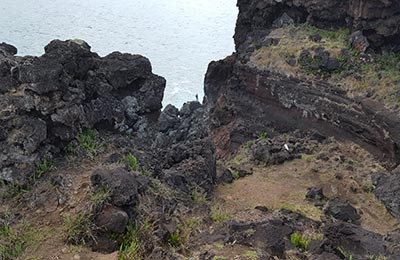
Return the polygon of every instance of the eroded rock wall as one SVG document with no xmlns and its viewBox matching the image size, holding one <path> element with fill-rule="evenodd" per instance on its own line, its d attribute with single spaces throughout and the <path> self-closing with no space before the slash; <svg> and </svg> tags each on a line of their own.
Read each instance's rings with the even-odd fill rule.
<svg viewBox="0 0 400 260">
<path fill-rule="evenodd" d="M 210 111 L 210 124 L 219 157 L 224 157 L 228 155 L 246 141 L 255 138 L 257 133 L 266 132 L 271 135 L 298 130 L 307 131 L 312 131 L 325 136 L 335 136 L 340 139 L 353 141 L 362 145 L 377 155 L 391 166 L 395 166 L 400 160 L 400 134 L 398 130 L 400 126 L 400 121 L 396 114 L 384 108 L 381 104 L 366 98 L 352 99 L 347 97 L 345 92 L 321 80 L 315 80 L 311 81 L 287 77 L 278 73 L 263 71 L 243 65 L 238 61 L 234 55 L 221 61 L 211 63 L 206 76 L 205 87 L 206 103 Z"/>
</svg>

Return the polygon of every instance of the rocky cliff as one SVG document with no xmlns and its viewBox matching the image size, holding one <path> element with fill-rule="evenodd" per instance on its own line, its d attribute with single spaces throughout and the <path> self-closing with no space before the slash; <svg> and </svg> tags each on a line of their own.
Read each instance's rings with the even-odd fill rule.
<svg viewBox="0 0 400 260">
<path fill-rule="evenodd" d="M 252 1 L 238 0 L 239 13 L 235 33 L 236 53 L 222 60 L 210 63 L 205 79 L 205 104 L 209 113 L 208 121 L 216 148 L 216 155 L 241 179 L 227 188 L 218 188 L 219 196 L 233 213 L 230 232 L 231 240 L 242 245 L 249 245 L 269 254 L 265 259 L 321 259 L 397 259 L 399 254 L 394 245 L 397 229 L 390 224 L 388 230 L 374 229 L 368 219 L 370 214 L 382 217 L 390 215 L 392 219 L 383 222 L 397 222 L 399 212 L 398 193 L 398 170 L 393 170 L 400 162 L 399 70 L 400 58 L 396 53 L 399 49 L 399 1 Z M 367 166 L 374 158 L 355 159 L 366 151 L 373 155 L 383 167 Z M 363 147 L 348 153 L 341 149 L 342 145 Z M 323 238 L 320 243 L 311 238 L 316 229 Z M 289 215 L 291 211 L 300 212 L 309 219 Z M 270 208 L 285 208 L 277 216 Z M 308 245 L 296 245 L 296 236 Z M 334 148 L 330 144 L 333 139 L 340 144 Z M 293 253 L 293 244 L 303 252 Z M 268 205 L 268 207 L 257 206 L 253 212 L 248 206 Z M 364 199 L 370 203 L 365 209 L 362 204 Z M 366 199 L 368 192 L 375 194 Z"/>
<path fill-rule="evenodd" d="M 400 162 L 399 147 L 400 143 L 398 112 L 390 108 L 389 102 L 377 102 L 392 96 L 399 96 L 398 90 L 391 91 L 390 83 L 394 90 L 398 88 L 397 78 L 385 86 L 380 87 L 364 86 L 372 84 L 362 82 L 364 77 L 369 80 L 370 71 L 377 71 L 378 61 L 367 62 L 358 54 L 353 56 L 349 40 L 354 35 L 346 29 L 356 30 L 374 47 L 388 48 L 397 47 L 399 11 L 398 2 L 394 1 L 238 1 L 239 13 L 236 29 L 235 38 L 237 53 L 221 61 L 210 63 L 205 82 L 206 103 L 210 111 L 210 122 L 220 156 L 225 156 L 245 141 L 264 131 L 271 135 L 301 129 L 305 131 L 313 131 L 325 136 L 335 136 L 341 139 L 354 140 L 387 161 L 388 165 L 395 166 Z M 399 58 L 393 62 L 393 75 L 397 74 Z M 392 75 L 386 75 L 387 81 Z M 370 66 L 369 71 L 363 66 Z M 362 89 L 356 87 L 362 84 Z"/>
</svg>

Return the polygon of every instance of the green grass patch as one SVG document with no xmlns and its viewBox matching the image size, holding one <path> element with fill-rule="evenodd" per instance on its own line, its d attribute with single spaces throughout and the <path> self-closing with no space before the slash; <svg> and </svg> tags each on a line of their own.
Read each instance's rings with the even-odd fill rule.
<svg viewBox="0 0 400 260">
<path fill-rule="evenodd" d="M 246 258 L 244 259 L 251 260 L 257 260 L 259 257 L 257 252 L 255 251 L 248 251 L 244 254 L 242 255 Z"/>
<path fill-rule="evenodd" d="M 192 194 L 192 200 L 195 202 L 199 203 L 203 203 L 207 201 L 207 193 L 203 192 L 198 188 L 197 187 L 193 189 Z"/>
<path fill-rule="evenodd" d="M 76 245 L 84 245 L 91 241 L 95 241 L 94 232 L 98 229 L 91 219 L 91 215 L 87 214 L 78 214 L 75 216 L 67 216 L 64 221 L 64 226 L 65 238 L 67 242 Z"/>
<path fill-rule="evenodd" d="M 303 252 L 307 251 L 309 244 L 311 241 L 312 240 L 310 236 L 303 234 L 302 234 L 295 232 L 296 233 L 292 233 L 290 237 L 290 240 L 293 246 L 294 246 Z"/>
<path fill-rule="evenodd" d="M 176 248 L 178 248 L 183 245 L 183 239 L 181 235 L 180 231 L 177 231 L 171 234 L 170 235 L 168 239 L 168 243 L 171 247 Z"/>
<path fill-rule="evenodd" d="M 347 260 L 352 260 L 353 258 L 353 256 L 348 252 L 343 249 L 344 248 L 339 247 L 338 250 L 345 258 Z"/>
<path fill-rule="evenodd" d="M 230 214 L 223 209 L 222 206 L 218 205 L 215 205 L 211 207 L 211 219 L 218 224 L 223 224 L 223 222 L 224 222 L 230 218 Z"/>
<path fill-rule="evenodd" d="M 35 250 L 40 244 L 45 239 L 54 235 L 54 233 L 52 229 L 48 227 L 35 227 L 30 224 L 25 222 L 18 224 L 13 227 L 7 222 L 0 225 L 0 259 L 10 260 L 13 259 L 21 258 L 24 254 L 27 249 L 31 250 Z"/>
<path fill-rule="evenodd" d="M 123 157 L 123 162 L 127 163 L 130 171 L 137 171 L 138 169 L 138 160 L 131 152 Z"/>
<path fill-rule="evenodd" d="M 43 159 L 43 160 L 38 163 L 36 168 L 35 173 L 38 178 L 42 177 L 43 175 L 44 174 L 54 169 L 55 167 L 54 161 L 50 159 L 46 158 Z"/>
</svg>

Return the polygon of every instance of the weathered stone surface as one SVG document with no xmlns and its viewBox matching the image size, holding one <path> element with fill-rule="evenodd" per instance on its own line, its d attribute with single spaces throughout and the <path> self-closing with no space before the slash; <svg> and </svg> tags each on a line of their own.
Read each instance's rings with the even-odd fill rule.
<svg viewBox="0 0 400 260">
<path fill-rule="evenodd" d="M 152 153 L 152 167 L 155 175 L 160 177 L 165 182 L 174 188 L 190 194 L 190 187 L 198 187 L 207 193 L 211 192 L 213 185 L 216 180 L 216 163 L 214 153 L 215 149 L 209 134 L 209 129 L 205 122 L 204 106 L 197 102 L 189 102 L 184 104 L 180 111 L 171 106 L 167 106 L 160 116 L 159 125 L 159 132 L 151 149 Z"/>
<path fill-rule="evenodd" d="M 333 223 L 324 227 L 324 234 L 326 238 L 332 246 L 334 248 L 340 247 L 347 252 L 351 252 L 354 259 L 363 259 L 370 255 L 376 255 L 374 256 L 384 255 L 387 253 L 386 248 L 389 248 L 394 245 L 385 241 L 382 235 L 371 232 L 349 223 Z"/>
<path fill-rule="evenodd" d="M 127 206 L 132 207 L 136 205 L 138 201 L 139 192 L 138 187 L 137 175 L 126 171 L 122 169 L 106 170 L 101 170 L 99 169 L 94 172 L 91 177 L 91 182 L 94 189 L 95 193 L 102 192 L 109 192 L 110 197 L 109 202 L 113 205 L 120 207 L 125 207 Z"/>
<path fill-rule="evenodd" d="M 375 177 L 375 181 L 374 186 L 375 184 L 374 194 L 383 202 L 386 207 L 391 213 L 394 216 L 398 219 L 400 219 L 400 169 L 394 170 L 391 174 L 385 173 L 387 174 L 380 174 Z"/>
<path fill-rule="evenodd" d="M 128 223 L 129 219 L 128 214 L 124 211 L 113 206 L 109 205 L 105 205 L 102 209 L 100 213 L 96 216 L 96 225 L 103 230 L 107 232 L 118 233 L 123 233 L 125 230 L 125 228 Z"/>
<path fill-rule="evenodd" d="M 332 199 L 334 200 L 329 201 L 327 208 L 325 210 L 325 214 L 331 216 L 336 219 L 355 224 L 359 222 L 360 218 L 360 216 L 357 211 L 353 206 L 346 202 L 341 201 L 337 199 Z"/>
</svg>

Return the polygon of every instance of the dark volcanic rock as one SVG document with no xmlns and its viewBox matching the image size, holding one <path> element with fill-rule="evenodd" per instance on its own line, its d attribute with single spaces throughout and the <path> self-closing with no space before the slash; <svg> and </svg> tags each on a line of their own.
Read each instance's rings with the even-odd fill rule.
<svg viewBox="0 0 400 260">
<path fill-rule="evenodd" d="M 355 31 L 360 30 L 366 36 L 372 47 L 377 48 L 384 47 L 396 50 L 400 50 L 400 2 L 396 0 L 334 0 L 330 1 L 316 0 L 272 0 L 268 1 L 262 0 L 251 1 L 247 0 L 238 0 L 239 13 L 235 35 L 236 50 L 239 50 L 240 46 L 245 42 L 251 42 L 251 39 L 256 39 L 260 38 L 268 32 L 278 21 L 287 20 L 280 17 L 288 17 L 296 23 L 302 23 L 307 22 L 315 26 L 328 29 L 342 27 L 347 27 Z"/>
<path fill-rule="evenodd" d="M 17 53 L 17 48 L 9 44 L 3 42 L 1 43 L 0 44 L 0 50 L 12 55 L 18 54 Z"/>
<path fill-rule="evenodd" d="M 221 184 L 232 183 L 234 180 L 234 178 L 231 172 L 228 168 L 223 165 L 219 164 L 217 164 L 216 173 L 216 182 L 217 184 Z"/>
<path fill-rule="evenodd" d="M 312 188 L 309 188 L 306 195 L 306 199 L 311 200 L 315 200 L 319 201 L 324 199 L 325 198 L 325 194 L 324 196 L 322 188 L 310 187 Z"/>
<path fill-rule="evenodd" d="M 314 142 L 309 140 L 308 137 L 300 138 L 278 136 L 273 138 L 258 139 L 249 147 L 249 151 L 251 160 L 259 163 L 263 163 L 267 165 L 277 165 L 301 157 L 301 153 L 307 153 L 315 146 Z"/>
<path fill-rule="evenodd" d="M 386 207 L 391 213 L 394 216 L 398 219 L 400 219 L 400 171 L 395 171 L 391 174 L 381 174 L 374 179 L 376 179 L 374 184 L 376 188 L 374 190 L 374 194 L 383 202 Z"/>
<path fill-rule="evenodd" d="M 109 202 L 113 205 L 120 207 L 128 206 L 132 207 L 136 205 L 138 201 L 139 192 L 138 187 L 139 185 L 137 179 L 138 179 L 137 175 L 126 171 L 122 169 L 116 169 L 112 170 L 96 170 L 90 178 L 95 193 L 104 192 L 110 192 L 110 197 Z"/>
<path fill-rule="evenodd" d="M 290 235 L 294 232 L 302 232 L 307 229 L 316 229 L 319 227 L 319 223 L 313 221 L 299 214 L 289 211 L 280 211 L 280 213 L 267 211 L 262 213 L 265 219 L 261 220 L 245 222 L 229 222 L 228 225 L 229 229 L 227 239 L 230 243 L 234 242 L 240 244 L 250 246 L 269 253 L 275 256 L 282 257 L 285 251 L 291 249 L 292 247 L 290 240 Z"/>
<path fill-rule="evenodd" d="M 346 202 L 343 202 L 337 199 L 336 199 L 329 201 L 328 205 L 324 213 L 335 218 L 336 219 L 352 223 L 358 223 L 360 216 L 357 211 L 353 206 Z"/>
<path fill-rule="evenodd" d="M 332 246 L 332 247 L 336 248 L 340 247 L 347 252 L 351 252 L 353 259 L 366 259 L 370 255 L 376 255 L 374 256 L 384 255 L 387 253 L 386 249 L 390 247 L 392 243 L 387 243 L 382 235 L 371 232 L 363 229 L 355 225 L 348 223 L 333 223 L 324 227 L 324 234 L 326 238 Z"/>
<path fill-rule="evenodd" d="M 128 214 L 126 212 L 115 207 L 110 205 L 106 205 L 97 216 L 96 219 L 96 225 L 103 230 L 107 232 L 118 233 L 122 233 L 124 232 L 129 220 Z"/>
<path fill-rule="evenodd" d="M 195 187 L 200 188 L 207 193 L 211 192 L 213 185 L 216 180 L 216 162 L 214 153 L 215 149 L 209 134 L 209 129 L 205 122 L 204 106 L 197 102 L 189 102 L 184 104 L 180 111 L 171 106 L 167 106 L 165 110 L 161 113 L 159 123 L 160 131 L 157 135 L 155 141 L 151 147 L 152 155 L 152 171 L 156 176 L 175 189 L 191 194 L 190 189 Z"/>
<path fill-rule="evenodd" d="M 151 73 L 151 65 L 148 59 L 139 55 L 124 54 L 115 52 L 103 58 L 90 51 L 90 46 L 82 41 L 63 41 L 55 40 L 45 47 L 45 54 L 40 57 L 17 57 L 12 55 L 17 52 L 14 47 L 4 44 L 0 44 L 0 72 L 0 148 L 0 178 L 9 182 L 24 182 L 32 176 L 36 163 L 46 157 L 51 157 L 56 154 L 84 128 L 102 127 L 109 126 L 134 135 L 144 128 L 143 123 L 148 115 L 159 112 L 166 80 Z"/>
</svg>

